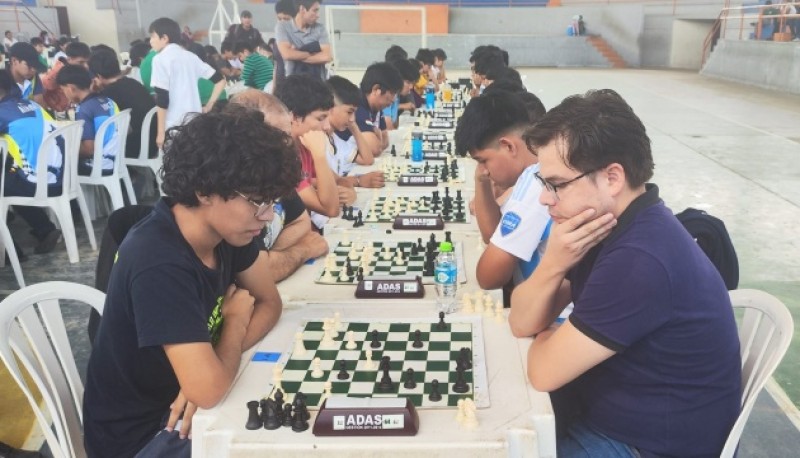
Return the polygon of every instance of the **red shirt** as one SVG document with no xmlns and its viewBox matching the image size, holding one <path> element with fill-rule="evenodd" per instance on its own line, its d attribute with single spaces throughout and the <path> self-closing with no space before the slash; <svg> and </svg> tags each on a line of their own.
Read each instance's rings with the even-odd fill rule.
<svg viewBox="0 0 800 458">
<path fill-rule="evenodd" d="M 302 178 L 296 189 L 298 193 L 311 185 L 311 180 L 316 178 L 313 158 L 309 150 L 298 141 L 298 152 L 301 162 L 301 168 Z"/>
</svg>

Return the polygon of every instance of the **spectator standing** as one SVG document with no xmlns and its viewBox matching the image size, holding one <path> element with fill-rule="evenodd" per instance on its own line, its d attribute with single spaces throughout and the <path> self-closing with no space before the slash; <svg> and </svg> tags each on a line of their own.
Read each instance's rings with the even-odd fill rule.
<svg viewBox="0 0 800 458">
<path fill-rule="evenodd" d="M 297 8 L 293 21 L 280 21 L 276 26 L 276 38 L 280 54 L 285 64 L 285 73 L 287 77 L 295 74 L 306 74 L 321 80 L 326 80 L 326 73 L 325 65 L 332 60 L 327 33 L 324 26 L 319 22 L 320 0 L 298 0 L 294 3 Z"/>
</svg>

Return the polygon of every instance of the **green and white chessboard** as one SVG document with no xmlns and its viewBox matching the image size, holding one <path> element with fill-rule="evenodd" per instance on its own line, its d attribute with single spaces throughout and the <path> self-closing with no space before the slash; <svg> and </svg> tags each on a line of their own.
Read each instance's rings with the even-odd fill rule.
<svg viewBox="0 0 800 458">
<path fill-rule="evenodd" d="M 456 217 L 456 204 L 454 203 L 449 214 L 445 216 L 442 210 L 442 205 L 440 201 L 437 212 L 432 209 L 432 193 L 394 196 L 376 196 L 367 204 L 364 222 L 369 223 L 393 223 L 396 216 L 401 214 L 406 215 L 439 214 L 445 223 L 470 223 L 470 215 L 468 206 L 470 197 L 462 191 L 460 219 Z M 439 190 L 440 200 L 444 199 L 444 191 Z M 451 191 L 451 196 L 455 202 L 456 191 Z"/>
<path fill-rule="evenodd" d="M 479 408 L 490 407 L 490 402 L 481 321 L 481 317 L 460 317 L 447 323 L 447 329 L 439 331 L 436 327 L 437 319 L 413 322 L 398 320 L 360 321 L 341 322 L 333 349 L 319 349 L 323 334 L 322 321 L 309 321 L 298 328 L 306 350 L 303 355 L 296 355 L 294 342 L 278 362 L 283 368 L 280 374 L 280 386 L 290 401 L 298 391 L 305 394 L 308 407 L 313 410 L 321 404 L 325 382 L 330 381 L 332 395 L 355 397 L 394 398 L 399 397 L 410 399 L 417 408 L 455 408 L 459 399 L 471 397 Z M 453 393 L 452 387 L 456 380 L 456 361 L 463 346 L 472 351 L 472 368 L 463 374 L 470 388 L 465 394 Z M 378 385 L 383 373 L 378 367 L 383 356 L 390 356 L 390 376 L 395 388 L 388 392 L 379 391 Z M 377 330 L 380 347 L 372 350 L 373 370 L 366 369 L 366 351 L 370 346 L 372 330 Z M 432 380 L 438 380 L 442 399 L 436 403 L 428 399 Z M 403 387 L 407 368 L 414 368 L 415 389 Z M 339 360 L 345 360 L 349 379 L 338 380 Z M 352 350 L 345 349 L 348 331 L 353 331 L 357 348 Z M 315 357 L 320 358 L 321 378 L 311 377 Z M 413 348 L 414 332 L 420 329 L 423 348 Z M 266 392 L 273 398 L 276 385 L 271 379 Z"/>
<path fill-rule="evenodd" d="M 323 267 L 317 276 L 315 281 L 322 284 L 343 285 L 353 285 L 358 283 L 355 273 L 359 267 L 364 268 L 364 277 L 403 277 L 412 278 L 420 275 L 424 284 L 434 284 L 433 276 L 423 275 L 425 256 L 425 247 L 415 256 L 410 255 L 412 246 L 417 242 L 378 241 L 358 242 L 338 242 L 336 246 L 325 258 Z M 458 275 L 459 283 L 466 283 L 462 241 L 453 241 L 458 269 Z M 346 259 L 349 259 L 354 275 L 342 279 L 341 274 L 345 271 Z M 401 265 L 396 258 L 396 252 L 399 247 L 406 255 Z M 423 238 L 423 248 L 427 243 L 427 239 Z M 371 255 L 365 255 L 365 250 L 371 251 Z M 384 257 L 384 252 L 391 253 Z M 366 256 L 368 261 L 361 260 Z M 325 273 L 331 273 L 328 278 Z"/>
<path fill-rule="evenodd" d="M 426 162 L 428 165 L 426 170 L 425 163 L 419 165 L 408 163 L 403 164 L 390 160 L 383 163 L 382 168 L 386 182 L 396 182 L 401 175 L 434 175 L 437 179 L 441 178 L 441 172 L 444 165 L 443 161 L 435 160 Z M 456 177 L 452 178 L 448 164 L 448 183 L 465 183 L 465 173 L 464 166 L 461 160 L 456 160 Z"/>
</svg>

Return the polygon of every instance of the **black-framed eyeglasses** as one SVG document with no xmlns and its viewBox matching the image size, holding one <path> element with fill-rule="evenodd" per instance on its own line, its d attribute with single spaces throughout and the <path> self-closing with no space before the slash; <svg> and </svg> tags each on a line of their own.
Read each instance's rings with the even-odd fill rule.
<svg viewBox="0 0 800 458">
<path fill-rule="evenodd" d="M 238 195 L 249 202 L 251 204 L 257 208 L 253 216 L 257 218 L 264 215 L 271 210 L 272 206 L 274 205 L 274 201 L 265 201 L 259 202 L 252 199 L 246 196 L 238 191 L 233 191 Z"/>
<path fill-rule="evenodd" d="M 559 183 L 553 183 L 545 179 L 541 176 L 539 172 L 534 173 L 534 175 L 541 185 L 549 192 L 550 192 L 555 200 L 559 200 L 557 192 L 560 189 L 562 189 L 578 180 L 598 171 L 600 169 L 595 169 L 581 174 L 569 180 Z"/>
</svg>

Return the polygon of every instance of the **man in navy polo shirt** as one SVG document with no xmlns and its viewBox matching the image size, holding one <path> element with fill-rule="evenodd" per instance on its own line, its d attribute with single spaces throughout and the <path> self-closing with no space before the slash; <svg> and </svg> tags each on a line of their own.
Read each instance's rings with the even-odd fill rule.
<svg viewBox="0 0 800 458">
<path fill-rule="evenodd" d="M 384 62 L 371 64 L 366 70 L 360 84 L 360 88 L 363 95 L 362 103 L 357 109 L 355 113 L 356 122 L 364 137 L 366 145 L 370 148 L 373 156 L 378 156 L 388 145 L 388 139 L 387 128 L 383 113 L 384 109 L 390 106 L 398 93 L 403 89 L 404 83 L 400 73 L 391 64 Z"/>
<path fill-rule="evenodd" d="M 661 200 L 656 186 L 648 183 L 654 168 L 649 138 L 641 121 L 617 92 L 602 90 L 568 98 L 549 112 L 526 135 L 527 144 L 539 154 L 540 171 L 537 176 L 544 188 L 539 201 L 548 207 L 555 224 L 544 256 L 532 276 L 514 290 L 509 321 L 515 336 L 537 336 L 528 353 L 528 376 L 535 389 L 549 392 L 567 386 L 573 393 L 577 408 L 565 434 L 558 438 L 558 456 L 718 456 L 740 409 L 741 371 L 737 331 L 727 290 L 717 270 Z M 562 326 L 554 327 L 553 320 L 570 300 L 574 302 L 574 312 Z"/>
</svg>

